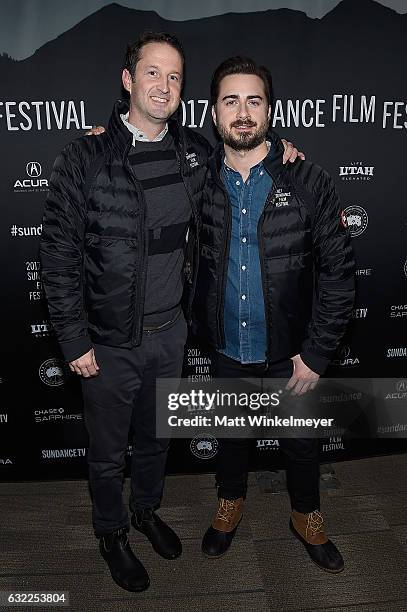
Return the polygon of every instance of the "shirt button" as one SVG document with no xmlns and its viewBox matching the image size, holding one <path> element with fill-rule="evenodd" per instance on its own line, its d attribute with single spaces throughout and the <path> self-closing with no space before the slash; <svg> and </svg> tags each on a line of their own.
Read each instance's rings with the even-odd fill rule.
<svg viewBox="0 0 407 612">
<path fill-rule="evenodd" d="M 246 270 L 246 266 L 244 265 L 243 264 L 241 268 L 244 272 Z"/>
<path fill-rule="evenodd" d="M 247 323 L 244 321 L 243 323 L 242 321 L 242 326 L 245 327 L 246 327 Z"/>
<path fill-rule="evenodd" d="M 244 236 L 242 239 L 243 244 L 244 243 L 246 243 L 246 239 L 247 240 Z"/>
<path fill-rule="evenodd" d="M 240 181 L 236 181 L 236 185 L 239 186 L 240 185 Z"/>
<path fill-rule="evenodd" d="M 247 210 L 244 208 L 243 210 L 242 208 L 242 213 L 245 214 L 246 214 Z"/>
<path fill-rule="evenodd" d="M 246 300 L 246 295 L 244 294 L 241 296 L 242 300 Z"/>
<path fill-rule="evenodd" d="M 260 176 L 262 176 L 264 172 L 262 171 L 260 171 Z"/>
</svg>

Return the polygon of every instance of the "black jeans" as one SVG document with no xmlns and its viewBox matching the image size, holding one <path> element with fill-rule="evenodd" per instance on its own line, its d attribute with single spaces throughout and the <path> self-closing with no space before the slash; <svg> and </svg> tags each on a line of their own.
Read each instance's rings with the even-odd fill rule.
<svg viewBox="0 0 407 612">
<path fill-rule="evenodd" d="M 125 458 L 130 428 L 133 435 L 133 448 L 131 468 L 131 486 L 130 511 L 159 507 L 162 495 L 169 440 L 156 438 L 156 409 L 155 398 L 157 377 L 177 378 L 181 375 L 187 327 L 182 314 L 175 323 L 162 330 L 154 332 L 144 332 L 141 346 L 131 349 L 94 345 L 96 360 L 100 368 L 98 377 L 81 380 L 85 407 L 84 411 L 85 421 L 89 436 L 88 465 L 93 508 L 92 519 L 96 536 L 105 535 L 123 527 L 129 528 L 128 513 L 123 503 L 122 492 L 124 478 Z"/>
<path fill-rule="evenodd" d="M 317 438 L 280 438 L 279 443 L 286 461 L 287 479 L 287 485 L 292 507 L 299 512 L 307 513 L 320 508 L 319 487 L 319 443 Z M 249 452 L 252 440 L 243 438 L 239 439 L 232 439 L 226 438 L 220 440 L 216 481 L 218 489 L 218 496 L 227 499 L 234 499 L 246 496 L 247 486 Z M 265 364 L 242 364 L 219 353 L 213 353 L 212 358 L 214 376 L 221 378 L 290 378 L 293 371 L 293 362 L 289 359 L 273 364 L 265 371 Z"/>
</svg>

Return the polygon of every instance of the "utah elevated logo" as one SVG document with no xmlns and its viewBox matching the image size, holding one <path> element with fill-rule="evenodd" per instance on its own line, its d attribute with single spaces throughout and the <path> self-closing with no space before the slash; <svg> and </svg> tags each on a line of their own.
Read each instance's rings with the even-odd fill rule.
<svg viewBox="0 0 407 612">
<path fill-rule="evenodd" d="M 374 175 L 374 166 L 369 166 L 363 165 L 361 161 L 356 161 L 347 166 L 339 166 L 339 177 L 344 181 L 367 181 L 372 179 Z"/>
</svg>

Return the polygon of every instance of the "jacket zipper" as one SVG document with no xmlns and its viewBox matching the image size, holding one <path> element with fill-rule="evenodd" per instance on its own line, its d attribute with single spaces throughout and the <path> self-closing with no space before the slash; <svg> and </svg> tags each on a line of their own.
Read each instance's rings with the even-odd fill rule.
<svg viewBox="0 0 407 612">
<path fill-rule="evenodd" d="M 195 246 L 194 244 L 195 251 L 194 256 L 195 264 L 192 273 L 193 273 L 191 285 L 191 291 L 188 297 L 188 301 L 186 309 L 186 316 L 188 325 L 191 325 L 192 319 L 191 315 L 193 298 L 195 291 L 197 279 L 199 256 L 199 232 L 198 215 L 195 206 L 194 201 L 187 184 L 182 169 L 180 156 L 178 150 L 176 150 L 179 172 L 191 206 L 192 214 L 195 224 Z M 185 147 L 180 146 L 182 153 L 185 153 Z M 190 262 L 186 262 L 187 265 Z"/>
<path fill-rule="evenodd" d="M 267 369 L 270 359 L 271 335 L 271 319 L 269 315 L 269 309 L 268 307 L 270 303 L 265 280 L 264 257 L 265 256 L 264 247 L 261 229 L 263 225 L 265 212 L 277 189 L 277 185 L 274 177 L 272 177 L 273 185 L 271 190 L 268 195 L 261 215 L 258 222 L 257 229 L 257 235 L 259 250 L 259 255 L 261 272 L 264 306 L 265 310 L 266 328 L 267 344 L 265 369 Z"/>
<path fill-rule="evenodd" d="M 141 278 L 141 282 L 137 283 L 136 292 L 136 309 L 133 308 L 133 320 L 131 337 L 131 341 L 137 345 L 141 342 L 141 338 L 142 322 L 144 310 L 147 273 L 148 236 L 148 230 L 146 226 L 146 203 L 144 193 L 128 162 L 128 153 L 131 146 L 131 142 L 125 152 L 125 166 L 131 176 L 142 205 L 142 229 L 141 233 L 142 237 L 142 247 Z M 134 278 L 137 277 L 135 272 Z M 141 301 L 141 295 L 143 299 Z"/>
<path fill-rule="evenodd" d="M 218 297 L 217 304 L 217 320 L 219 344 L 218 348 L 224 348 L 226 344 L 224 328 L 224 308 L 226 285 L 230 247 L 231 235 L 231 206 L 229 196 L 221 181 L 217 180 L 218 185 L 222 190 L 224 194 L 226 203 L 225 239 L 223 243 L 222 262 L 222 269 L 218 281 L 218 288 L 217 293 Z"/>
</svg>

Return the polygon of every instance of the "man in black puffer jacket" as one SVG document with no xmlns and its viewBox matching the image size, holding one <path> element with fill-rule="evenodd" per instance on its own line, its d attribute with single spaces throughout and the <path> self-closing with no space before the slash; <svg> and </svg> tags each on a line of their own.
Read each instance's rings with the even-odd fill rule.
<svg viewBox="0 0 407 612">
<path fill-rule="evenodd" d="M 354 260 L 345 219 L 334 184 L 328 174 L 319 166 L 298 160 L 289 166 L 282 165 L 282 148 L 278 139 L 268 131 L 270 116 L 270 74 L 248 58 L 235 57 L 217 67 L 212 81 L 211 98 L 213 119 L 223 140 L 210 159 L 202 213 L 201 252 L 193 312 L 193 330 L 213 350 L 214 375 L 220 378 L 272 377 L 289 379 L 287 388 L 300 396 L 314 388 L 320 375 L 324 373 L 339 344 L 351 315 L 354 298 Z M 292 506 L 290 525 L 294 533 L 305 546 L 313 561 L 326 571 L 337 572 L 343 570 L 343 560 L 335 546 L 325 535 L 320 511 L 318 447 L 318 439 L 285 438 L 279 441 L 287 460 L 287 477 Z M 219 556 L 228 550 L 241 518 L 247 485 L 249 439 L 232 440 L 221 439 L 217 477 L 219 506 L 212 524 L 203 538 L 203 551 L 210 556 Z"/>
<path fill-rule="evenodd" d="M 154 511 L 159 507 L 163 487 L 168 440 L 155 438 L 155 385 L 157 377 L 178 378 L 181 374 L 187 328 L 181 304 L 187 317 L 191 299 L 184 292 L 195 284 L 198 215 L 210 146 L 202 136 L 182 126 L 173 115 L 179 106 L 184 58 L 179 42 L 167 34 L 147 33 L 128 49 L 122 83 L 130 95 L 130 104 L 119 102 L 115 105 L 107 131 L 99 136 L 82 137 L 67 146 L 55 162 L 44 216 L 41 246 L 42 278 L 52 320 L 62 351 L 72 370 L 81 376 L 89 443 L 88 460 L 95 535 L 100 539 L 100 549 L 117 584 L 130 591 L 141 591 L 149 586 L 148 573 L 131 551 L 128 541 L 129 520 L 122 498 L 123 474 L 129 429 L 133 429 L 134 448 L 132 458 L 131 497 L 132 525 L 149 538 L 156 552 L 171 560 L 181 554 L 181 541 Z"/>
</svg>

